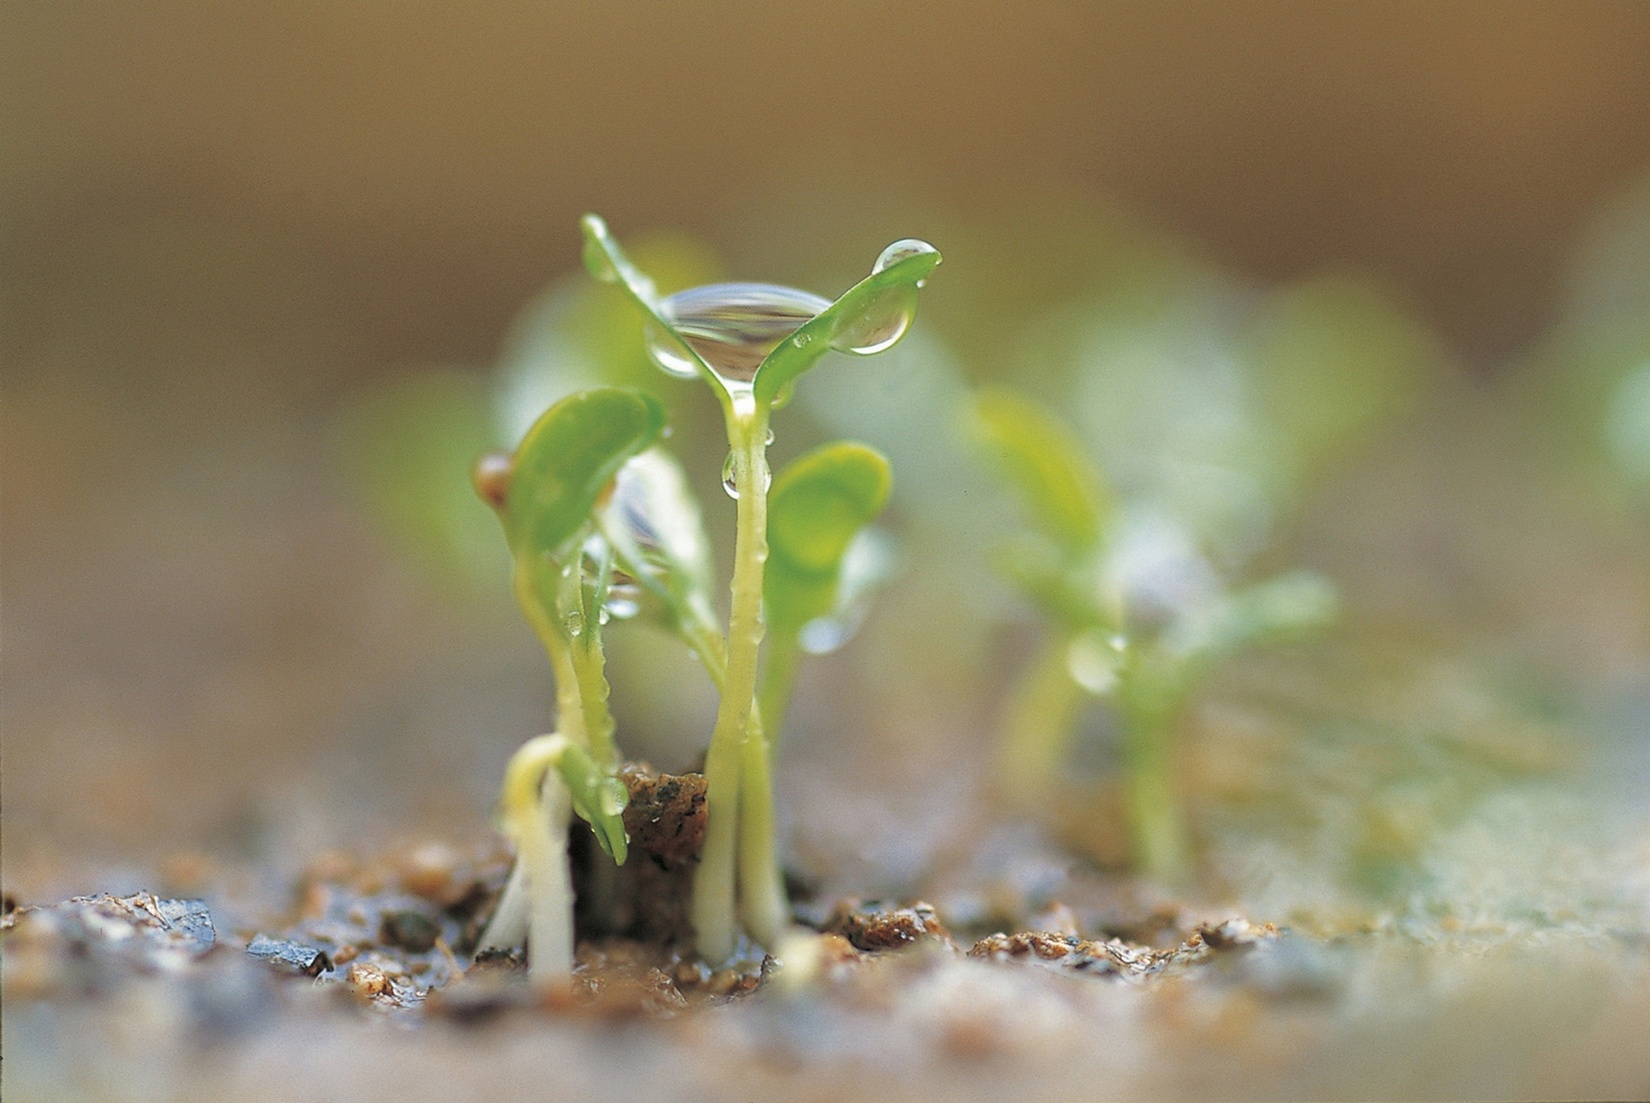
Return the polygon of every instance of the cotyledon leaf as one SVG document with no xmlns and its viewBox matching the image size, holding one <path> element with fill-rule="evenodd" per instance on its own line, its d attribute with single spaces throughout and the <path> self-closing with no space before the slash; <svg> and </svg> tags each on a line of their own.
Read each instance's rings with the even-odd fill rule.
<svg viewBox="0 0 1650 1103">
<path fill-rule="evenodd" d="M 663 314 L 655 283 L 633 263 L 613 236 L 602 217 L 588 212 L 581 218 L 581 228 L 584 235 L 583 259 L 587 269 L 598 281 L 618 284 L 655 326 L 674 341 L 680 354 L 714 390 L 720 402 L 727 406 L 732 400 L 726 383 L 689 342 L 682 338 Z"/>
<path fill-rule="evenodd" d="M 984 455 L 1016 489 L 1035 520 L 1067 554 L 1082 555 L 1094 550 L 1102 540 L 1111 509 L 1110 495 L 1097 469 L 1066 425 L 1040 406 L 1012 392 L 993 388 L 976 393 L 971 407 L 973 436 Z"/>
<path fill-rule="evenodd" d="M 893 344 L 905 331 L 915 313 L 918 289 L 943 258 L 930 244 L 912 239 L 891 244 L 878 259 L 872 274 L 860 281 L 774 349 L 755 372 L 754 387 L 756 402 L 767 405 L 782 405 L 795 381 L 831 349 L 864 354 L 879 352 Z"/>
<path fill-rule="evenodd" d="M 565 397 L 544 413 L 528 432 L 513 456 L 502 516 L 512 550 L 518 558 L 543 553 L 562 559 L 590 519 L 597 500 L 625 462 L 654 444 L 662 435 L 667 418 L 661 401 L 646 392 L 625 388 L 594 388 Z"/>
<path fill-rule="evenodd" d="M 883 454 L 857 442 L 832 442 L 798 457 L 775 477 L 769 496 L 768 535 L 769 551 L 764 588 L 767 616 L 776 632 L 795 632 L 812 619 L 832 613 L 841 565 L 852 541 L 886 504 L 892 485 L 891 469 Z"/>
</svg>

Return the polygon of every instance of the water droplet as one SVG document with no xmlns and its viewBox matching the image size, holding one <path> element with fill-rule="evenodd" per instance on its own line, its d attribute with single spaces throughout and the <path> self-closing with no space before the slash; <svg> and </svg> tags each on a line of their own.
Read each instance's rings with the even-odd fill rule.
<svg viewBox="0 0 1650 1103">
<path fill-rule="evenodd" d="M 764 446 L 770 446 L 774 443 L 775 437 L 774 431 L 770 425 L 765 431 L 764 442 Z"/>
<path fill-rule="evenodd" d="M 798 642 L 803 651 L 812 655 L 823 655 L 840 649 L 851 637 L 856 626 L 850 622 L 828 616 L 813 619 L 804 625 L 798 635 Z"/>
<path fill-rule="evenodd" d="M 919 239 L 910 238 L 896 241 L 883 250 L 873 266 L 872 273 L 879 273 L 899 262 L 913 256 L 936 253 L 935 246 Z M 924 281 L 918 280 L 916 286 L 921 287 Z"/>
<path fill-rule="evenodd" d="M 641 607 L 642 589 L 634 578 L 622 572 L 614 571 L 602 612 L 604 618 L 603 623 L 607 623 L 607 619 L 625 620 L 633 618 L 639 614 Z"/>
<path fill-rule="evenodd" d="M 827 300 L 805 291 L 777 285 L 753 283 L 731 283 L 700 286 L 669 296 L 660 305 L 660 312 L 687 344 L 729 385 L 750 384 L 761 362 L 784 340 L 831 304 Z M 651 358 L 669 373 L 685 376 L 695 374 L 695 365 L 675 340 L 654 325 L 646 335 Z"/>
<path fill-rule="evenodd" d="M 478 458 L 472 470 L 472 481 L 478 495 L 496 510 L 504 510 L 513 468 L 513 456 L 504 452 L 489 452 Z"/>
<path fill-rule="evenodd" d="M 730 451 L 723 465 L 722 478 L 723 488 L 730 498 L 737 500 L 740 496 L 740 490 L 735 473 L 734 455 Z M 764 493 L 771 487 L 772 479 L 771 469 L 765 472 L 764 484 L 762 489 Z M 771 444 L 771 430 L 769 440 Z"/>
<path fill-rule="evenodd" d="M 812 335 L 807 333 L 797 333 L 791 340 L 794 347 L 800 349 L 805 348 L 812 342 Z"/>
<path fill-rule="evenodd" d="M 564 628 L 569 638 L 577 639 L 582 635 L 584 628 L 584 619 L 582 613 L 576 610 L 567 614 L 564 620 Z"/>
<path fill-rule="evenodd" d="M 915 315 L 917 303 L 916 286 L 905 284 L 885 289 L 866 311 L 834 333 L 830 345 L 835 349 L 860 355 L 870 355 L 881 352 L 895 344 L 907 331 Z"/>
<path fill-rule="evenodd" d="M 608 777 L 601 782 L 598 789 L 598 800 L 602 813 L 609 816 L 620 816 L 629 803 L 629 793 L 622 781 L 615 777 Z"/>
<path fill-rule="evenodd" d="M 730 452 L 724 463 L 722 473 L 722 486 L 729 497 L 736 500 L 739 498 L 739 490 L 735 479 L 733 454 Z"/>
<path fill-rule="evenodd" d="M 1100 632 L 1088 632 L 1078 637 L 1068 646 L 1066 654 L 1066 668 L 1073 680 L 1086 691 L 1097 696 L 1102 696 L 1112 691 L 1118 680 L 1118 669 L 1122 659 L 1122 639 L 1118 636 Z"/>
</svg>

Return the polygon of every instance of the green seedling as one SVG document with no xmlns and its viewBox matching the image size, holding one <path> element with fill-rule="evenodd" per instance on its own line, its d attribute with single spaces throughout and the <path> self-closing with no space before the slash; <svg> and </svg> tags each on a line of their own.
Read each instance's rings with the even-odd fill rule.
<svg viewBox="0 0 1650 1103">
<path fill-rule="evenodd" d="M 1293 572 L 1235 589 L 1224 589 L 1201 559 L 1170 562 L 1168 571 L 1186 576 L 1178 599 L 1153 598 L 1132 581 L 1140 556 L 1123 537 L 1120 509 L 1104 477 L 1065 424 L 1041 407 L 1006 390 L 987 390 L 974 397 L 970 416 L 974 439 L 989 462 L 1015 491 L 1033 522 L 1033 532 L 1007 555 L 1007 573 L 1048 619 L 1047 637 L 1009 692 L 997 773 L 1006 796 L 1018 808 L 1045 802 L 1066 759 L 1079 710 L 1087 699 L 1107 699 L 1115 710 L 1120 730 L 1127 827 L 1134 864 L 1145 875 L 1169 884 L 1181 882 L 1189 871 L 1190 851 L 1182 804 L 1176 795 L 1174 731 L 1196 688 L 1222 659 L 1247 646 L 1277 640 L 1326 624 L 1335 614 L 1336 599 L 1330 584 L 1310 572 Z"/>
<path fill-rule="evenodd" d="M 614 583 L 614 555 L 595 535 L 597 506 L 626 462 L 646 451 L 664 433 L 665 411 L 657 398 L 634 389 L 604 388 L 575 393 L 554 405 L 533 425 L 513 455 L 484 456 L 474 472 L 477 490 L 499 512 L 513 560 L 513 591 L 522 610 L 544 647 L 556 675 L 556 733 L 531 740 L 510 760 L 500 803 L 505 829 L 517 847 L 518 861 L 479 949 L 507 949 L 529 939 L 534 982 L 550 987 L 566 982 L 572 964 L 573 900 L 566 855 L 568 817 L 576 813 L 591 825 L 602 848 L 620 865 L 625 859 L 627 841 L 621 819 L 627 792 L 614 775 L 618 765 L 601 638 Z"/>
<path fill-rule="evenodd" d="M 772 736 L 763 721 L 778 722 L 788 691 L 799 618 L 815 613 L 832 599 L 848 542 L 887 496 L 887 463 L 858 446 L 838 445 L 800 461 L 795 474 L 782 474 L 777 501 L 796 500 L 769 513 L 770 470 L 767 458 L 772 410 L 786 404 L 799 378 L 832 349 L 864 355 L 882 351 L 898 341 L 913 320 L 919 288 L 941 258 L 926 242 L 902 240 L 884 250 L 869 275 L 833 302 L 793 288 L 764 284 L 714 284 L 660 297 L 650 279 L 632 264 L 599 217 L 584 217 L 586 266 L 597 279 L 619 285 L 642 312 L 650 355 L 668 374 L 704 380 L 720 405 L 729 447 L 723 485 L 737 501 L 731 604 L 725 635 L 711 630 L 707 609 L 685 577 L 627 549 L 622 566 L 665 610 L 722 691 L 706 760 L 707 830 L 691 910 L 699 953 L 709 961 L 732 957 L 740 927 L 766 948 L 776 945 L 790 915 L 777 859 L 771 774 Z M 763 674 L 764 603 L 777 612 L 776 643 Z M 623 548 L 622 534 L 610 546 Z"/>
</svg>

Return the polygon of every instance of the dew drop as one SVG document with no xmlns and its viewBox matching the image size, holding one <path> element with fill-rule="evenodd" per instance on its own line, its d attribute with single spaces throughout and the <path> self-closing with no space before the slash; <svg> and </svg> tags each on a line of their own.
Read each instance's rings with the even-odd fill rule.
<svg viewBox="0 0 1650 1103">
<path fill-rule="evenodd" d="M 770 446 L 774 443 L 775 437 L 774 431 L 771 425 L 765 430 L 764 445 Z"/>
<path fill-rule="evenodd" d="M 722 485 L 724 490 L 730 498 L 737 500 L 740 496 L 734 473 L 734 458 L 731 452 L 725 460 L 722 472 Z"/>
<path fill-rule="evenodd" d="M 870 355 L 881 352 L 895 344 L 907 331 L 915 315 L 917 303 L 917 288 L 911 284 L 887 288 L 863 314 L 842 327 L 832 338 L 831 344 L 834 349 L 860 355 Z"/>
<path fill-rule="evenodd" d="M 632 619 L 640 613 L 642 592 L 638 583 L 628 575 L 615 570 L 602 610 L 605 624 L 608 618 L 619 620 Z"/>
<path fill-rule="evenodd" d="M 1119 667 L 1122 660 L 1122 641 L 1119 637 L 1101 632 L 1088 632 L 1078 637 L 1068 646 L 1065 658 L 1068 673 L 1075 682 L 1090 694 L 1103 696 L 1111 692 L 1117 684 Z"/>
<path fill-rule="evenodd" d="M 504 452 L 489 452 L 478 458 L 472 470 L 472 480 L 475 490 L 481 498 L 496 510 L 504 510 L 513 469 L 513 456 Z"/>
<path fill-rule="evenodd" d="M 584 628 L 584 619 L 582 613 L 576 610 L 567 614 L 564 620 L 564 628 L 569 638 L 577 639 L 582 635 Z"/>
<path fill-rule="evenodd" d="M 812 655 L 825 655 L 840 649 L 853 634 L 855 625 L 844 620 L 829 616 L 812 619 L 803 626 L 798 635 L 798 642 L 803 651 Z"/>
<path fill-rule="evenodd" d="M 730 451 L 724 463 L 722 474 L 722 485 L 729 497 L 737 500 L 740 496 L 740 489 L 735 475 L 734 456 Z M 769 469 L 765 474 L 765 480 L 762 489 L 764 493 L 771 487 L 772 479 L 772 473 Z M 771 444 L 771 429 L 769 440 Z"/>
<path fill-rule="evenodd" d="M 608 777 L 601 782 L 598 789 L 598 800 L 602 813 L 608 816 L 620 816 L 629 804 L 629 793 L 623 782 L 616 777 Z"/>
<path fill-rule="evenodd" d="M 872 273 L 879 273 L 899 262 L 913 256 L 936 253 L 935 247 L 920 239 L 909 238 L 894 242 L 882 251 L 873 266 Z M 924 281 L 918 281 L 916 286 L 921 287 Z"/>
<path fill-rule="evenodd" d="M 729 386 L 750 384 L 761 362 L 783 341 L 831 304 L 825 298 L 793 288 L 761 283 L 729 283 L 700 286 L 667 297 L 660 305 L 661 315 L 672 325 L 680 336 Z M 687 376 L 695 373 L 695 365 L 675 340 L 654 325 L 646 335 L 651 358 L 669 373 Z"/>
</svg>

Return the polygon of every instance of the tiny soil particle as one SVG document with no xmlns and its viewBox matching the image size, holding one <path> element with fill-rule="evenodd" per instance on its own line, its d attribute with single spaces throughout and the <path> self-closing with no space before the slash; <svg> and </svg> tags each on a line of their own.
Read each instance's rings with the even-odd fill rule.
<svg viewBox="0 0 1650 1103">
<path fill-rule="evenodd" d="M 433 949 L 441 933 L 440 925 L 429 917 L 414 910 L 404 909 L 384 912 L 380 922 L 378 936 L 382 943 L 415 953 L 423 953 Z"/>
<path fill-rule="evenodd" d="M 380 996 L 390 989 L 391 982 L 382 969 L 368 963 L 357 963 L 350 967 L 346 976 L 346 982 L 357 995 L 368 999 Z"/>
<path fill-rule="evenodd" d="M 955 947 L 951 934 L 940 920 L 933 906 L 920 901 L 907 906 L 888 908 L 876 903 L 866 904 L 854 898 L 840 902 L 824 924 L 823 933 L 840 935 L 860 951 L 873 951 L 897 949 L 928 940 L 950 947 Z"/>
</svg>

